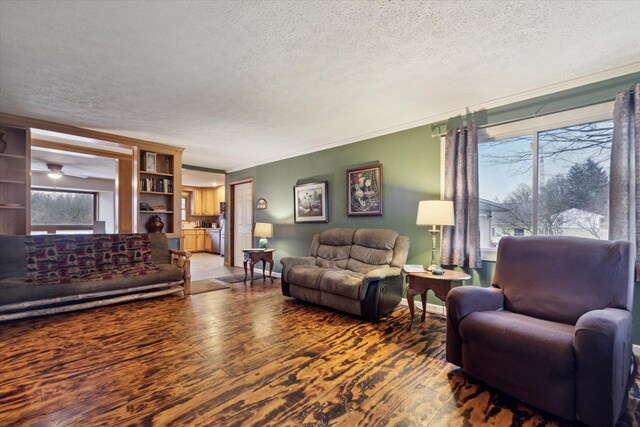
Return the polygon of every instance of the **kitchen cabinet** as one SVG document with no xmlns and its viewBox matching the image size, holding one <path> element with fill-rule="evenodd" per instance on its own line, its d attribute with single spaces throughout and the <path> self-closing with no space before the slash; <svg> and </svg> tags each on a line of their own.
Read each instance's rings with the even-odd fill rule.
<svg viewBox="0 0 640 427">
<path fill-rule="evenodd" d="M 194 252 L 196 251 L 196 230 L 183 230 L 182 233 L 184 244 L 184 249 L 185 251 Z"/>
<path fill-rule="evenodd" d="M 202 188 L 201 192 L 202 194 L 202 215 L 208 216 L 212 216 L 216 214 L 216 210 L 215 208 L 217 197 L 217 191 L 212 188 Z"/>
<path fill-rule="evenodd" d="M 211 235 L 207 232 L 204 237 L 204 251 L 206 252 L 213 253 L 213 251 Z"/>
<path fill-rule="evenodd" d="M 201 216 L 203 215 L 202 208 L 202 201 L 203 197 L 202 190 L 201 188 L 194 188 L 192 194 L 192 215 L 197 216 Z"/>
<path fill-rule="evenodd" d="M 202 187 L 194 187 L 192 191 L 192 215 L 197 216 L 210 216 L 219 215 L 219 200 L 218 189 Z"/>
<path fill-rule="evenodd" d="M 204 230 L 200 229 L 196 231 L 196 251 L 201 252 L 199 251 L 204 251 L 205 247 L 204 240 L 205 242 L 205 234 Z"/>
</svg>

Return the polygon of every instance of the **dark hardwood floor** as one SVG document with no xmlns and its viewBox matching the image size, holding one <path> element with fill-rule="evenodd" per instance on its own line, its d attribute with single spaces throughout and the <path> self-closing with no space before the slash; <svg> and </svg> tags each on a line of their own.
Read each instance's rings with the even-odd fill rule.
<svg viewBox="0 0 640 427">
<path fill-rule="evenodd" d="M 445 319 L 431 314 L 426 323 L 407 332 L 408 308 L 400 307 L 378 324 L 371 324 L 333 311 L 282 297 L 278 281 L 268 286 L 235 284 L 229 289 L 196 295 L 184 300 L 168 297 L 0 325 L 0 426 L 82 426 L 105 425 L 367 426 L 548 425 L 572 425 L 480 385 L 444 360 Z M 638 425 L 639 399 L 631 398 L 619 425 Z M 637 384 L 631 394 L 638 396 Z"/>
</svg>

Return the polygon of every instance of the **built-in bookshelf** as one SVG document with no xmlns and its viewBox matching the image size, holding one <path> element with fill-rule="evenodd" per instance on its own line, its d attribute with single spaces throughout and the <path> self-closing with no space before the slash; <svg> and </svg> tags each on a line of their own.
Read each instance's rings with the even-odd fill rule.
<svg viewBox="0 0 640 427">
<path fill-rule="evenodd" d="M 28 234 L 30 225 L 30 129 L 3 125 L 0 124 L 0 234 L 21 235 Z"/>
<path fill-rule="evenodd" d="M 138 194 L 139 205 L 138 214 L 138 232 L 147 232 L 147 224 L 153 215 L 159 216 L 164 224 L 163 232 L 169 234 L 180 231 L 180 226 L 176 222 L 174 213 L 176 200 L 175 198 L 174 155 L 147 151 L 140 151 Z M 146 210 L 149 206 L 153 210 Z"/>
</svg>

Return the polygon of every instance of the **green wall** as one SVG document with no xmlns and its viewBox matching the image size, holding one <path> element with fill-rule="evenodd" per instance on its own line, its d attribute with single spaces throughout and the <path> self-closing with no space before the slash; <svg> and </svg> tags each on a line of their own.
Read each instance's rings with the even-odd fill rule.
<svg viewBox="0 0 640 427">
<path fill-rule="evenodd" d="M 269 241 L 276 250 L 276 271 L 280 271 L 279 258 L 292 255 L 307 255 L 313 234 L 330 227 L 351 227 L 390 228 L 410 237 L 411 241 L 408 263 L 425 265 L 430 261 L 431 242 L 427 228 L 414 225 L 419 200 L 439 198 L 440 180 L 440 136 L 447 128 L 467 121 L 470 117 L 454 117 L 449 120 L 292 158 L 227 174 L 227 182 L 253 176 L 255 199 L 264 198 L 268 201 L 268 210 L 254 211 L 254 222 L 270 222 L 274 224 L 274 237 Z M 531 117 L 594 104 L 613 99 L 617 92 L 629 89 L 633 83 L 640 81 L 640 72 L 492 109 L 475 112 L 472 119 L 478 124 L 484 125 L 524 119 Z M 347 217 L 346 212 L 346 170 L 350 168 L 383 163 L 383 187 L 384 215 L 379 217 Z M 329 182 L 329 223 L 315 224 L 293 224 L 293 185 L 324 180 Z M 494 262 L 484 262 L 481 270 L 465 270 L 472 275 L 472 285 L 489 286 L 495 266 Z M 640 319 L 640 292 L 636 292 L 634 299 L 634 319 Z M 634 323 L 634 342 L 640 343 L 640 320 Z M 439 300 L 430 295 L 430 302 L 440 304 Z"/>
<path fill-rule="evenodd" d="M 440 136 L 432 135 L 430 127 L 424 126 L 404 131 L 294 158 L 263 165 L 227 175 L 227 182 L 247 177 L 253 177 L 255 199 L 264 198 L 268 201 L 268 209 L 254 212 L 254 222 L 270 222 L 274 224 L 274 237 L 269 240 L 276 251 L 276 271 L 280 269 L 279 258 L 291 255 L 308 255 L 312 235 L 329 227 L 348 227 L 391 228 L 411 237 L 410 263 L 424 263 L 430 248 L 427 228 L 415 226 L 418 200 L 440 197 Z M 346 216 L 346 170 L 353 167 L 369 165 L 383 163 L 383 216 L 351 217 Z M 324 180 L 328 181 L 328 201 L 329 223 L 311 224 L 294 224 L 293 213 L 293 185 Z"/>
</svg>

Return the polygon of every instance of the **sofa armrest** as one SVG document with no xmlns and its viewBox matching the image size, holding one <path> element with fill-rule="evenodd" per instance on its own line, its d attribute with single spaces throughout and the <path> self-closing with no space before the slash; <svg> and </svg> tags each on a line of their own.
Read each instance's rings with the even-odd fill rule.
<svg viewBox="0 0 640 427">
<path fill-rule="evenodd" d="M 391 267 L 389 268 L 383 268 L 375 269 L 370 271 L 364 276 L 362 284 L 360 290 L 359 297 L 361 301 L 365 298 L 370 283 L 389 279 L 393 279 L 398 277 L 402 274 L 402 269 L 398 267 Z"/>
<path fill-rule="evenodd" d="M 574 339 L 574 351 L 576 359 L 576 415 L 579 420 L 590 425 L 615 425 L 628 390 L 632 360 L 632 317 L 630 312 L 621 309 L 605 308 L 606 309 L 589 311 L 581 316 L 576 323 Z"/>
<path fill-rule="evenodd" d="M 304 257 L 300 256 L 293 256 L 291 257 L 284 257 L 279 261 L 283 267 L 281 277 L 283 281 L 288 283 L 288 273 L 291 268 L 295 266 L 304 265 L 316 265 L 316 261 L 315 257 L 308 256 Z"/>
<path fill-rule="evenodd" d="M 457 365 L 463 368 L 462 355 L 462 338 L 459 332 L 460 323 L 465 317 L 474 312 L 481 311 L 494 311 L 502 308 L 504 303 L 504 295 L 502 290 L 494 287 L 486 288 L 475 286 L 464 286 L 451 289 L 446 298 L 447 322 L 446 347 L 446 358 L 449 362 Z"/>
<path fill-rule="evenodd" d="M 184 283 L 183 286 L 185 295 L 190 295 L 190 282 L 191 278 L 190 271 L 190 262 L 191 252 L 187 251 L 182 251 L 173 249 L 169 249 L 171 256 L 171 264 L 177 266 L 183 270 L 183 279 Z"/>
<path fill-rule="evenodd" d="M 364 278 L 365 282 L 371 282 L 376 281 L 383 280 L 387 278 L 400 276 L 402 269 L 398 267 L 391 267 L 389 268 L 383 268 L 372 270 L 367 273 Z"/>
</svg>

